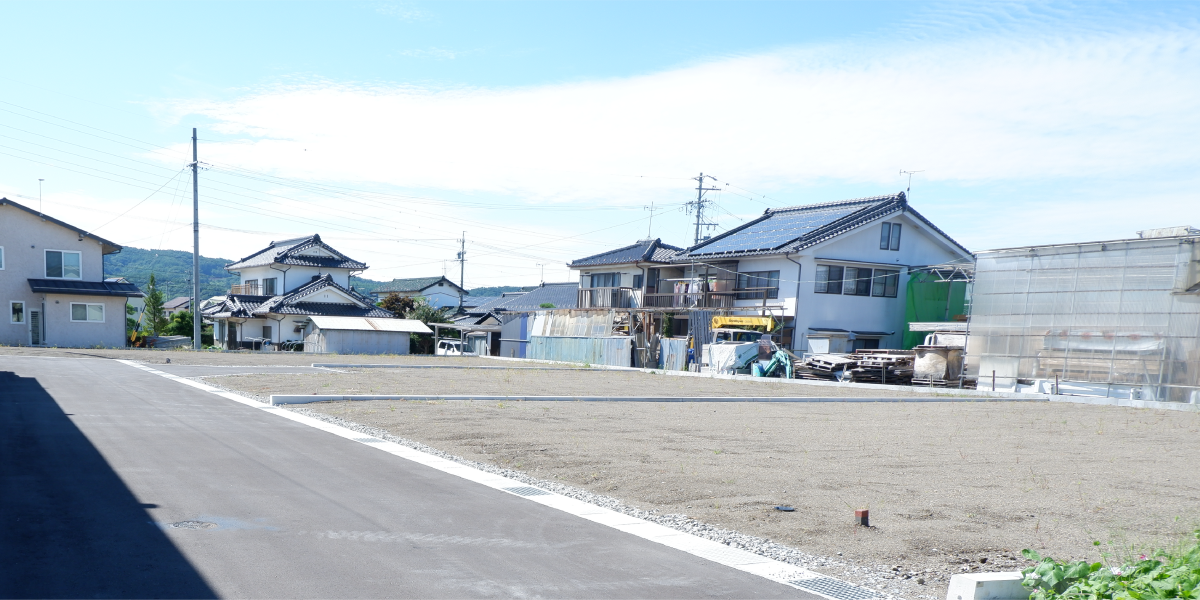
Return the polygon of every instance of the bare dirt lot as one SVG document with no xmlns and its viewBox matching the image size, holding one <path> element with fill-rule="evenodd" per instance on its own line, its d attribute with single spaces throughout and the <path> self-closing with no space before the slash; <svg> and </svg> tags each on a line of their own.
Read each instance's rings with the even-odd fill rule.
<svg viewBox="0 0 1200 600">
<path fill-rule="evenodd" d="M 360 394 L 420 395 L 425 394 L 527 396 L 597 396 L 698 397 L 731 396 L 750 397 L 913 397 L 918 393 L 854 387 L 815 386 L 766 380 L 752 382 L 692 377 L 670 376 L 640 372 L 578 369 L 526 370 L 513 368 L 494 370 L 449 370 L 399 369 L 361 370 L 339 373 L 304 375 L 247 375 L 222 378 L 222 385 L 265 396 L 272 394 L 325 395 Z M 506 365 L 523 366 L 518 364 L 489 361 L 488 366 Z"/>
<path fill-rule="evenodd" d="M 306 404 L 307 408 L 379 428 L 465 458 L 494 464 L 614 497 L 641 509 L 685 514 L 702 521 L 783 543 L 816 555 L 842 556 L 852 564 L 891 565 L 927 578 L 925 587 L 906 581 L 909 597 L 943 594 L 949 574 L 970 570 L 1011 570 L 1023 564 L 1016 553 L 1027 547 L 1058 557 L 1099 559 L 1100 551 L 1172 544 L 1200 524 L 1200 414 L 1058 403 L 739 403 L 431 402 L 373 401 Z M 656 376 L 630 372 L 438 371 L 381 371 L 323 375 L 265 375 L 221 377 L 220 385 L 250 393 L 392 393 L 569 394 L 676 393 L 680 395 L 772 395 L 768 388 L 786 385 L 786 395 L 801 395 L 804 386 Z M 854 508 L 870 508 L 871 529 L 851 524 Z M 776 512 L 775 505 L 794 505 L 796 513 Z M 811 395 L 829 395 L 831 388 L 814 388 Z"/>
</svg>

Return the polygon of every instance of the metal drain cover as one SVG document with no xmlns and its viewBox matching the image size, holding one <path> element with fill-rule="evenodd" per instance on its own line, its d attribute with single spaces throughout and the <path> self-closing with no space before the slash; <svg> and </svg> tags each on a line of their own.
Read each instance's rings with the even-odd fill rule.
<svg viewBox="0 0 1200 600">
<path fill-rule="evenodd" d="M 182 529 L 194 530 L 209 529 L 217 527 L 216 523 L 192 520 L 168 523 L 168 527 Z"/>
<path fill-rule="evenodd" d="M 377 438 L 369 437 L 363 437 L 359 438 L 352 438 L 353 441 L 364 443 L 383 443 L 383 440 Z"/>
<path fill-rule="evenodd" d="M 523 486 L 524 487 L 502 488 L 505 491 L 522 496 L 528 496 L 549 495 L 552 493 L 535 487 Z"/>
<path fill-rule="evenodd" d="M 804 590 L 816 593 L 839 600 L 866 600 L 881 597 L 874 591 L 831 578 L 819 577 L 811 579 L 789 581 L 789 583 Z"/>
</svg>

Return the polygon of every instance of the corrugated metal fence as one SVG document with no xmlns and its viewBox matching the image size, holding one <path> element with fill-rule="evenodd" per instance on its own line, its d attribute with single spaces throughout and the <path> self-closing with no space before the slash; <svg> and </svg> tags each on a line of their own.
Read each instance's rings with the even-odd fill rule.
<svg viewBox="0 0 1200 600">
<path fill-rule="evenodd" d="M 631 366 L 631 337 L 549 337 L 532 335 L 530 338 L 528 358 L 613 366 Z"/>
<path fill-rule="evenodd" d="M 687 351 L 687 339 L 660 339 L 660 346 L 659 369 L 681 371 L 686 369 Z"/>
</svg>

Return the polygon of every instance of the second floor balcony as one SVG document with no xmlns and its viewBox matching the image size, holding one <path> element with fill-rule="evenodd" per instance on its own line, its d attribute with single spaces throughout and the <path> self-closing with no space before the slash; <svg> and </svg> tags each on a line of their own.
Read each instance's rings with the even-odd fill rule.
<svg viewBox="0 0 1200 600">
<path fill-rule="evenodd" d="M 755 303 L 768 304 L 768 299 L 778 298 L 778 287 L 768 287 L 737 289 L 726 291 L 710 291 L 655 293 L 646 293 L 636 288 L 596 287 L 594 288 L 579 288 L 577 308 L 586 309 L 592 308 L 637 309 L 641 308 L 678 309 L 731 308 L 748 305 L 748 301 Z"/>
</svg>

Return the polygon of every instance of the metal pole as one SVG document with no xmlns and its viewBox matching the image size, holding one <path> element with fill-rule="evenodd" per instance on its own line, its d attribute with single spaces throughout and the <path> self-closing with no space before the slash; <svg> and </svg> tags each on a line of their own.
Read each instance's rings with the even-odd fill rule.
<svg viewBox="0 0 1200 600">
<path fill-rule="evenodd" d="M 191 304 L 191 310 L 193 318 L 193 348 L 199 351 L 202 347 L 201 337 L 202 325 L 202 318 L 199 311 L 200 299 L 200 264 L 199 241 L 198 204 L 198 165 L 197 142 L 197 131 L 194 127 L 192 140 L 193 144 L 193 224 L 194 245 L 193 256 L 193 298 Z"/>
<path fill-rule="evenodd" d="M 703 201 L 702 199 L 704 190 L 703 191 L 704 176 L 701 171 L 699 178 L 698 177 L 699 184 L 697 189 L 698 193 L 696 204 L 696 221 L 695 228 L 694 245 L 699 243 L 700 239 L 700 229 L 702 217 Z"/>
<path fill-rule="evenodd" d="M 461 247 L 459 255 L 460 263 L 460 283 L 459 304 L 458 308 L 461 312 L 463 305 L 463 293 L 465 290 L 465 230 L 461 240 Z"/>
</svg>

